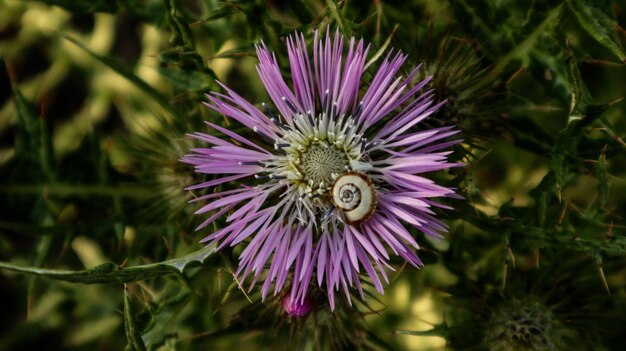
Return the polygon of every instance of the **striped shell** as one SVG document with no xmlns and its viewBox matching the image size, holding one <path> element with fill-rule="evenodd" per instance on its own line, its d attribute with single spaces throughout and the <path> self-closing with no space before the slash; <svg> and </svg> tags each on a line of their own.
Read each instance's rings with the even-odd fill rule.
<svg viewBox="0 0 626 351">
<path fill-rule="evenodd" d="M 332 196 L 332 202 L 335 207 L 343 212 L 345 223 L 354 225 L 362 223 L 371 217 L 376 208 L 377 200 L 376 190 L 369 177 L 359 172 L 351 171 L 343 174 L 336 178 L 331 190 Z"/>
</svg>

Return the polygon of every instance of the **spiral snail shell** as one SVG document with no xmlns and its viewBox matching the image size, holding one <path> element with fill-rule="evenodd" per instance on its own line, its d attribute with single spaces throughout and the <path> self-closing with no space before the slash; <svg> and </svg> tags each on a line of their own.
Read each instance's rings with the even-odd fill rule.
<svg viewBox="0 0 626 351">
<path fill-rule="evenodd" d="M 345 220 L 347 224 L 359 224 L 364 222 L 371 217 L 375 210 L 377 202 L 377 197 L 376 190 L 369 177 L 361 173 L 353 171 L 349 171 L 337 177 L 332 187 L 332 202 L 335 207 L 343 212 Z"/>
</svg>

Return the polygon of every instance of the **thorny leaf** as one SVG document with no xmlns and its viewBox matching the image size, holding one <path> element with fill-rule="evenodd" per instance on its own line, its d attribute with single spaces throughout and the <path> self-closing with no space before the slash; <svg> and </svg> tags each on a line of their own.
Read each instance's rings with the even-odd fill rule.
<svg viewBox="0 0 626 351">
<path fill-rule="evenodd" d="M 202 249 L 182 257 L 165 261 L 150 264 L 128 267 L 121 267 L 111 262 L 102 264 L 91 269 L 77 271 L 48 269 L 33 267 L 24 267 L 4 262 L 0 262 L 0 268 L 12 271 L 41 276 L 51 279 L 75 283 L 92 284 L 126 283 L 150 279 L 174 273 L 182 274 L 187 267 L 193 264 L 202 263 L 215 252 L 215 245 L 208 245 Z"/>
<path fill-rule="evenodd" d="M 626 63 L 626 55 L 617 35 L 617 22 L 609 15 L 605 9 L 601 8 L 599 1 L 567 0 L 568 5 L 574 13 L 580 24 L 585 30 L 589 34 L 597 41 L 609 50 L 624 63 Z"/>
</svg>

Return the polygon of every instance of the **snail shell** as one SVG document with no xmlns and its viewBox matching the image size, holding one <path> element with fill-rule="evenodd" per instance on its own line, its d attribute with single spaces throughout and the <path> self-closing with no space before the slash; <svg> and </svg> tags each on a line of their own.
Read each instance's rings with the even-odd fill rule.
<svg viewBox="0 0 626 351">
<path fill-rule="evenodd" d="M 331 189 L 332 195 L 332 202 L 334 206 L 342 211 L 347 224 L 359 224 L 364 222 L 371 217 L 375 210 L 377 203 L 377 197 L 376 190 L 369 177 L 361 173 L 353 171 L 349 171 L 337 177 Z"/>
</svg>

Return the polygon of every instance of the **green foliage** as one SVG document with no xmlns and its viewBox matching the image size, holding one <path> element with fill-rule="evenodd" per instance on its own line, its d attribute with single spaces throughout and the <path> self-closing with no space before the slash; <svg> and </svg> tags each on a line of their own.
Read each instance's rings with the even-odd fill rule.
<svg viewBox="0 0 626 351">
<path fill-rule="evenodd" d="M 0 262 L 0 268 L 17 272 L 42 276 L 47 278 L 75 283 L 92 284 L 123 283 L 133 282 L 150 279 L 167 275 L 173 273 L 182 273 L 187 267 L 193 263 L 198 263 L 202 264 L 209 256 L 215 252 L 215 246 L 207 246 L 198 251 L 178 258 L 151 264 L 134 266 L 126 268 L 122 267 L 110 262 L 101 264 L 93 268 L 80 271 L 74 271 L 47 269 L 28 267 L 22 267 L 10 264 Z"/>
<path fill-rule="evenodd" d="M 136 351 L 145 351 L 146 348 L 142 339 L 141 336 L 140 330 L 136 327 L 136 323 L 130 300 L 130 298 L 127 287 L 125 285 L 124 290 L 124 323 L 126 336 L 128 341 L 127 350 Z"/>
<path fill-rule="evenodd" d="M 618 58 L 626 64 L 626 55 L 622 46 L 616 30 L 618 25 L 613 16 L 610 7 L 610 2 L 603 1 L 593 2 L 584 2 L 580 0 L 571 0 L 567 2 L 569 7 L 576 16 L 580 24 L 588 34 L 613 53 Z"/>
<path fill-rule="evenodd" d="M 0 270 L 0 290 L 7 305 L 0 322 L 7 327 L 0 336 L 0 350 L 30 349 L 97 350 L 295 349 L 316 350 L 363 349 L 497 349 L 507 337 L 529 339 L 518 348 L 535 349 L 554 344 L 566 349 L 618 349 L 624 332 L 626 255 L 626 119 L 626 55 L 624 50 L 626 7 L 619 1 L 523 1 L 451 0 L 355 2 L 330 0 L 267 2 L 255 0 L 6 1 L 0 1 Z M 204 121 L 240 128 L 203 108 L 204 93 L 221 90 L 218 79 L 258 104 L 268 99 L 256 74 L 254 47 L 261 39 L 274 50 L 285 76 L 290 74 L 284 39 L 295 30 L 301 31 L 310 43 L 314 30 L 328 28 L 372 42 L 365 81 L 390 47 L 408 53 L 411 64 L 424 63 L 421 77 L 432 75 L 435 96 L 449 101 L 443 110 L 422 124 L 424 128 L 456 124 L 465 142 L 455 147 L 454 157 L 468 166 L 450 173 L 432 175 L 439 182 L 458 188 L 466 200 L 448 200 L 450 232 L 443 241 L 422 240 L 421 258 L 428 264 L 421 270 L 406 269 L 399 260 L 383 297 L 367 286 L 365 301 L 352 306 L 341 300 L 335 313 L 329 311 L 322 291 L 312 290 L 313 312 L 306 318 L 290 318 L 283 312 L 281 293 L 262 302 L 258 292 L 233 280 L 240 248 L 204 247 L 198 240 L 224 223 L 219 221 L 205 231 L 193 231 L 202 220 L 192 214 L 198 206 L 187 202 L 200 194 L 183 189 L 202 180 L 178 160 L 195 144 L 184 133 L 206 130 Z M 528 334 L 538 321 L 545 327 L 537 334 Z M 517 316 L 539 316 L 533 323 Z"/>
</svg>

